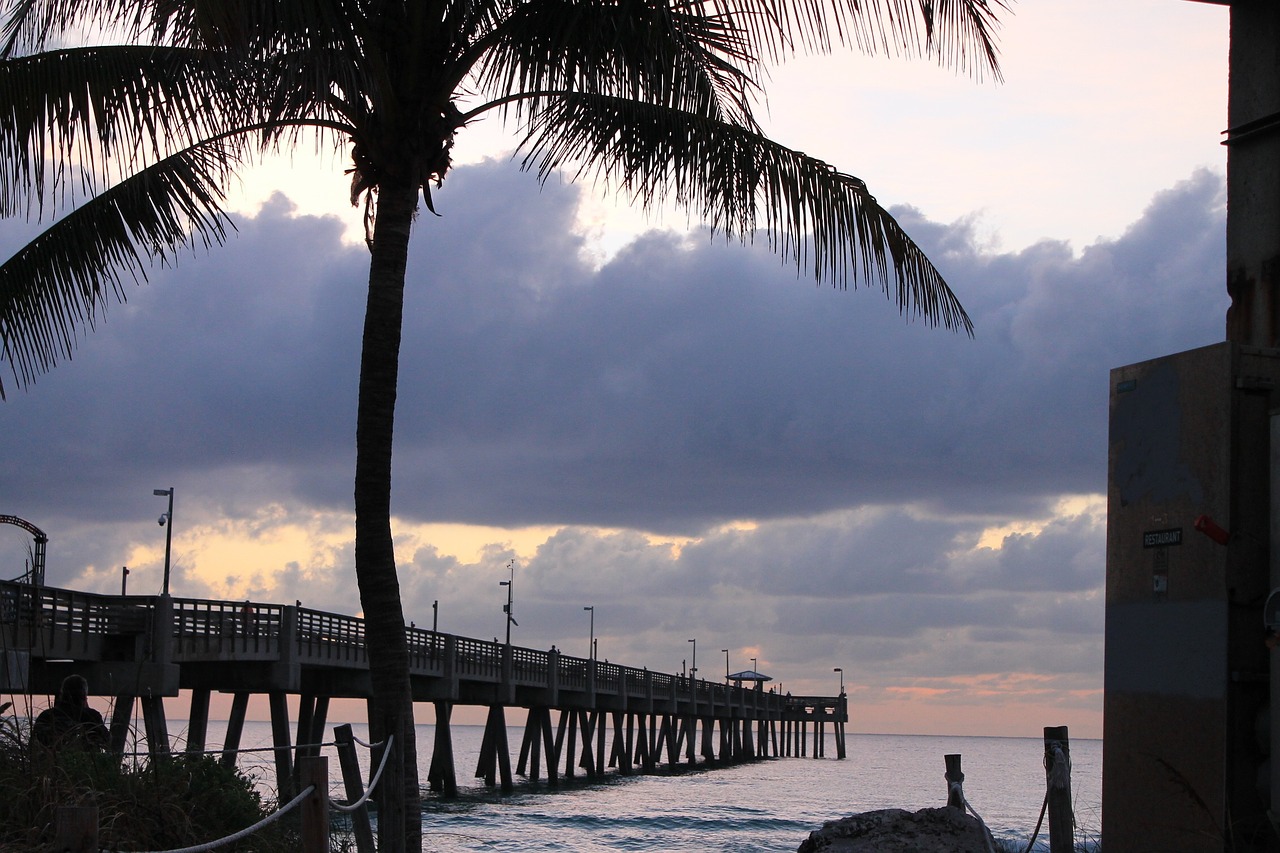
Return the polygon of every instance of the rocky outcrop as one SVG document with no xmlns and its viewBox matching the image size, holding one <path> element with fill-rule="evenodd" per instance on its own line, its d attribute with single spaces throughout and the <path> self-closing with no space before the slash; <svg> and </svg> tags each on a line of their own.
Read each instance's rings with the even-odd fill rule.
<svg viewBox="0 0 1280 853">
<path fill-rule="evenodd" d="M 922 809 L 913 813 L 900 809 L 888 809 L 868 812 L 825 823 L 821 829 L 813 831 L 798 849 L 798 853 L 925 853 L 988 853 L 992 848 L 989 833 L 980 821 L 956 808 L 942 807 Z"/>
</svg>

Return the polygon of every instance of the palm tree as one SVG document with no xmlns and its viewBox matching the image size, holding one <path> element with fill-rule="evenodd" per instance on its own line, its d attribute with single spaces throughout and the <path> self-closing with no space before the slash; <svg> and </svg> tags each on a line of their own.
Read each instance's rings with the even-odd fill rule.
<svg viewBox="0 0 1280 853">
<path fill-rule="evenodd" d="M 364 206 L 370 265 L 359 389 L 355 488 L 356 574 L 367 626 L 374 699 L 370 723 L 376 738 L 396 735 L 379 821 L 383 851 L 417 849 L 420 832 L 417 771 L 404 625 L 390 528 L 392 443 L 407 251 L 420 197 L 428 209 L 447 174 L 456 133 L 484 116 L 497 115 L 520 133 L 521 167 L 543 178 L 564 171 L 609 182 L 647 206 L 677 202 L 728 238 L 750 241 L 757 233 L 819 282 L 878 285 L 909 315 L 971 334 L 970 320 L 936 269 L 857 178 L 766 138 L 753 116 L 766 65 L 792 54 L 841 48 L 926 56 L 979 77 L 999 74 L 993 35 L 1003 0 L 165 0 L 4 0 L 0 77 L 0 212 L 51 224 L 0 269 L 0 355 L 22 388 L 73 352 L 76 339 L 156 263 L 191 245 L 222 243 L 232 226 L 223 208 L 227 184 L 241 165 L 309 138 L 350 149 L 351 203 Z M 65 31 L 88 34 L 66 43 Z"/>
</svg>

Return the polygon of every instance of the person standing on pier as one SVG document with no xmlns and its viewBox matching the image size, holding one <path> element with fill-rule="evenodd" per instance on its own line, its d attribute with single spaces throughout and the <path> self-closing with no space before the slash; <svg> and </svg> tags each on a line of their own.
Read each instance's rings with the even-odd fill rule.
<svg viewBox="0 0 1280 853">
<path fill-rule="evenodd" d="M 83 676 L 74 673 L 63 680 L 54 705 L 39 714 L 34 722 L 32 731 L 34 741 L 51 750 L 67 747 L 85 750 L 99 751 L 108 747 L 109 735 L 101 713 L 87 705 L 88 684 Z"/>
</svg>

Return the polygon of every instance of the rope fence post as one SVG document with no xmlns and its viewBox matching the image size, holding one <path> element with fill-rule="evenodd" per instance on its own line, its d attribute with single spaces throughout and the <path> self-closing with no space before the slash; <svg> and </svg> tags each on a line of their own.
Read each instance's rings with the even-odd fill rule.
<svg viewBox="0 0 1280 853">
<path fill-rule="evenodd" d="M 1074 846 L 1074 819 L 1072 811 L 1071 778 L 1068 728 L 1064 726 L 1044 728 L 1044 761 L 1047 785 L 1047 806 L 1049 826 L 1050 853 L 1071 853 Z"/>
<path fill-rule="evenodd" d="M 301 853 L 329 853 L 329 809 L 328 786 L 328 756 L 306 756 L 298 763 L 299 783 L 304 791 L 310 786 L 311 792 L 303 801 L 301 807 Z"/>
<path fill-rule="evenodd" d="M 60 853 L 98 853 L 98 820 L 99 814 L 97 805 L 86 806 L 58 806 L 55 812 L 55 834 L 54 849 Z"/>
<path fill-rule="evenodd" d="M 948 787 L 947 806 L 965 812 L 965 800 L 962 785 L 965 775 L 961 772 L 962 758 L 961 754 L 945 754 L 944 758 L 945 766 L 945 777 Z"/>
<path fill-rule="evenodd" d="M 361 799 L 364 794 L 363 779 L 356 752 L 354 735 L 350 724 L 344 724 L 334 727 L 335 741 L 347 799 L 350 804 Z M 357 853 L 374 853 L 375 849 L 373 833 L 367 807 L 363 805 L 351 812 L 352 829 L 356 840 Z"/>
</svg>

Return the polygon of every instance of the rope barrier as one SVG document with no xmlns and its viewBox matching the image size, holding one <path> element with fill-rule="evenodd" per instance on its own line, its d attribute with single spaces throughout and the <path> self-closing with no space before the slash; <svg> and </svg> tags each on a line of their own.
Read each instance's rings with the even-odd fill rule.
<svg viewBox="0 0 1280 853">
<path fill-rule="evenodd" d="M 1031 853 L 1031 852 L 1041 830 L 1046 813 L 1049 799 L 1049 794 L 1047 790 L 1035 829 L 1023 853 Z"/>
<path fill-rule="evenodd" d="M 197 845 L 163 851 L 157 851 L 154 853 L 204 853 L 245 838 L 278 819 L 291 810 L 299 805 L 315 791 L 315 786 L 311 785 L 298 795 L 286 805 L 254 824 L 226 837 Z"/>
<path fill-rule="evenodd" d="M 988 853 L 995 853 L 992 844 L 992 836 L 982 817 L 973 807 L 964 795 L 962 781 L 951 781 L 948 785 L 949 794 L 948 803 L 954 798 L 963 803 L 964 809 L 970 813 L 981 825 L 983 832 L 983 837 Z"/>
<path fill-rule="evenodd" d="M 353 741 L 367 748 L 372 749 L 381 747 L 388 742 L 386 740 L 375 743 L 367 743 L 354 734 L 352 736 Z"/>
<path fill-rule="evenodd" d="M 1046 814 L 1051 790 L 1056 788 L 1060 790 L 1069 786 L 1070 780 L 1070 759 L 1063 749 L 1061 743 L 1054 741 L 1047 752 L 1043 760 L 1047 773 L 1047 780 L 1048 786 L 1034 831 L 1023 853 L 1031 853 L 1043 824 Z M 1052 766 L 1050 766 L 1050 755 L 1052 755 Z"/>
<path fill-rule="evenodd" d="M 1071 774 L 1069 757 L 1062 747 L 1061 743 L 1056 742 L 1052 745 L 1053 765 L 1049 771 L 1048 780 L 1050 787 L 1062 790 L 1069 787 Z"/>
<path fill-rule="evenodd" d="M 384 751 L 379 767 L 364 794 L 357 800 L 349 804 L 330 803 L 331 807 L 341 812 L 346 813 L 354 812 L 365 804 L 377 786 L 388 759 L 391 754 L 394 741 L 394 735 L 390 735 L 385 741 L 387 747 Z M 359 738 L 352 738 L 363 745 Z"/>
<path fill-rule="evenodd" d="M 239 754 L 290 751 L 297 749 L 316 749 L 328 747 L 336 747 L 336 741 L 307 744 L 289 746 L 278 746 L 243 748 L 238 747 L 233 751 Z M 209 749 L 201 751 L 189 750 L 177 751 L 166 754 L 171 757 L 175 756 L 222 755 L 228 750 L 224 749 Z M 120 755 L 134 758 L 153 755 L 150 750 L 142 751 L 119 752 Z"/>
</svg>

